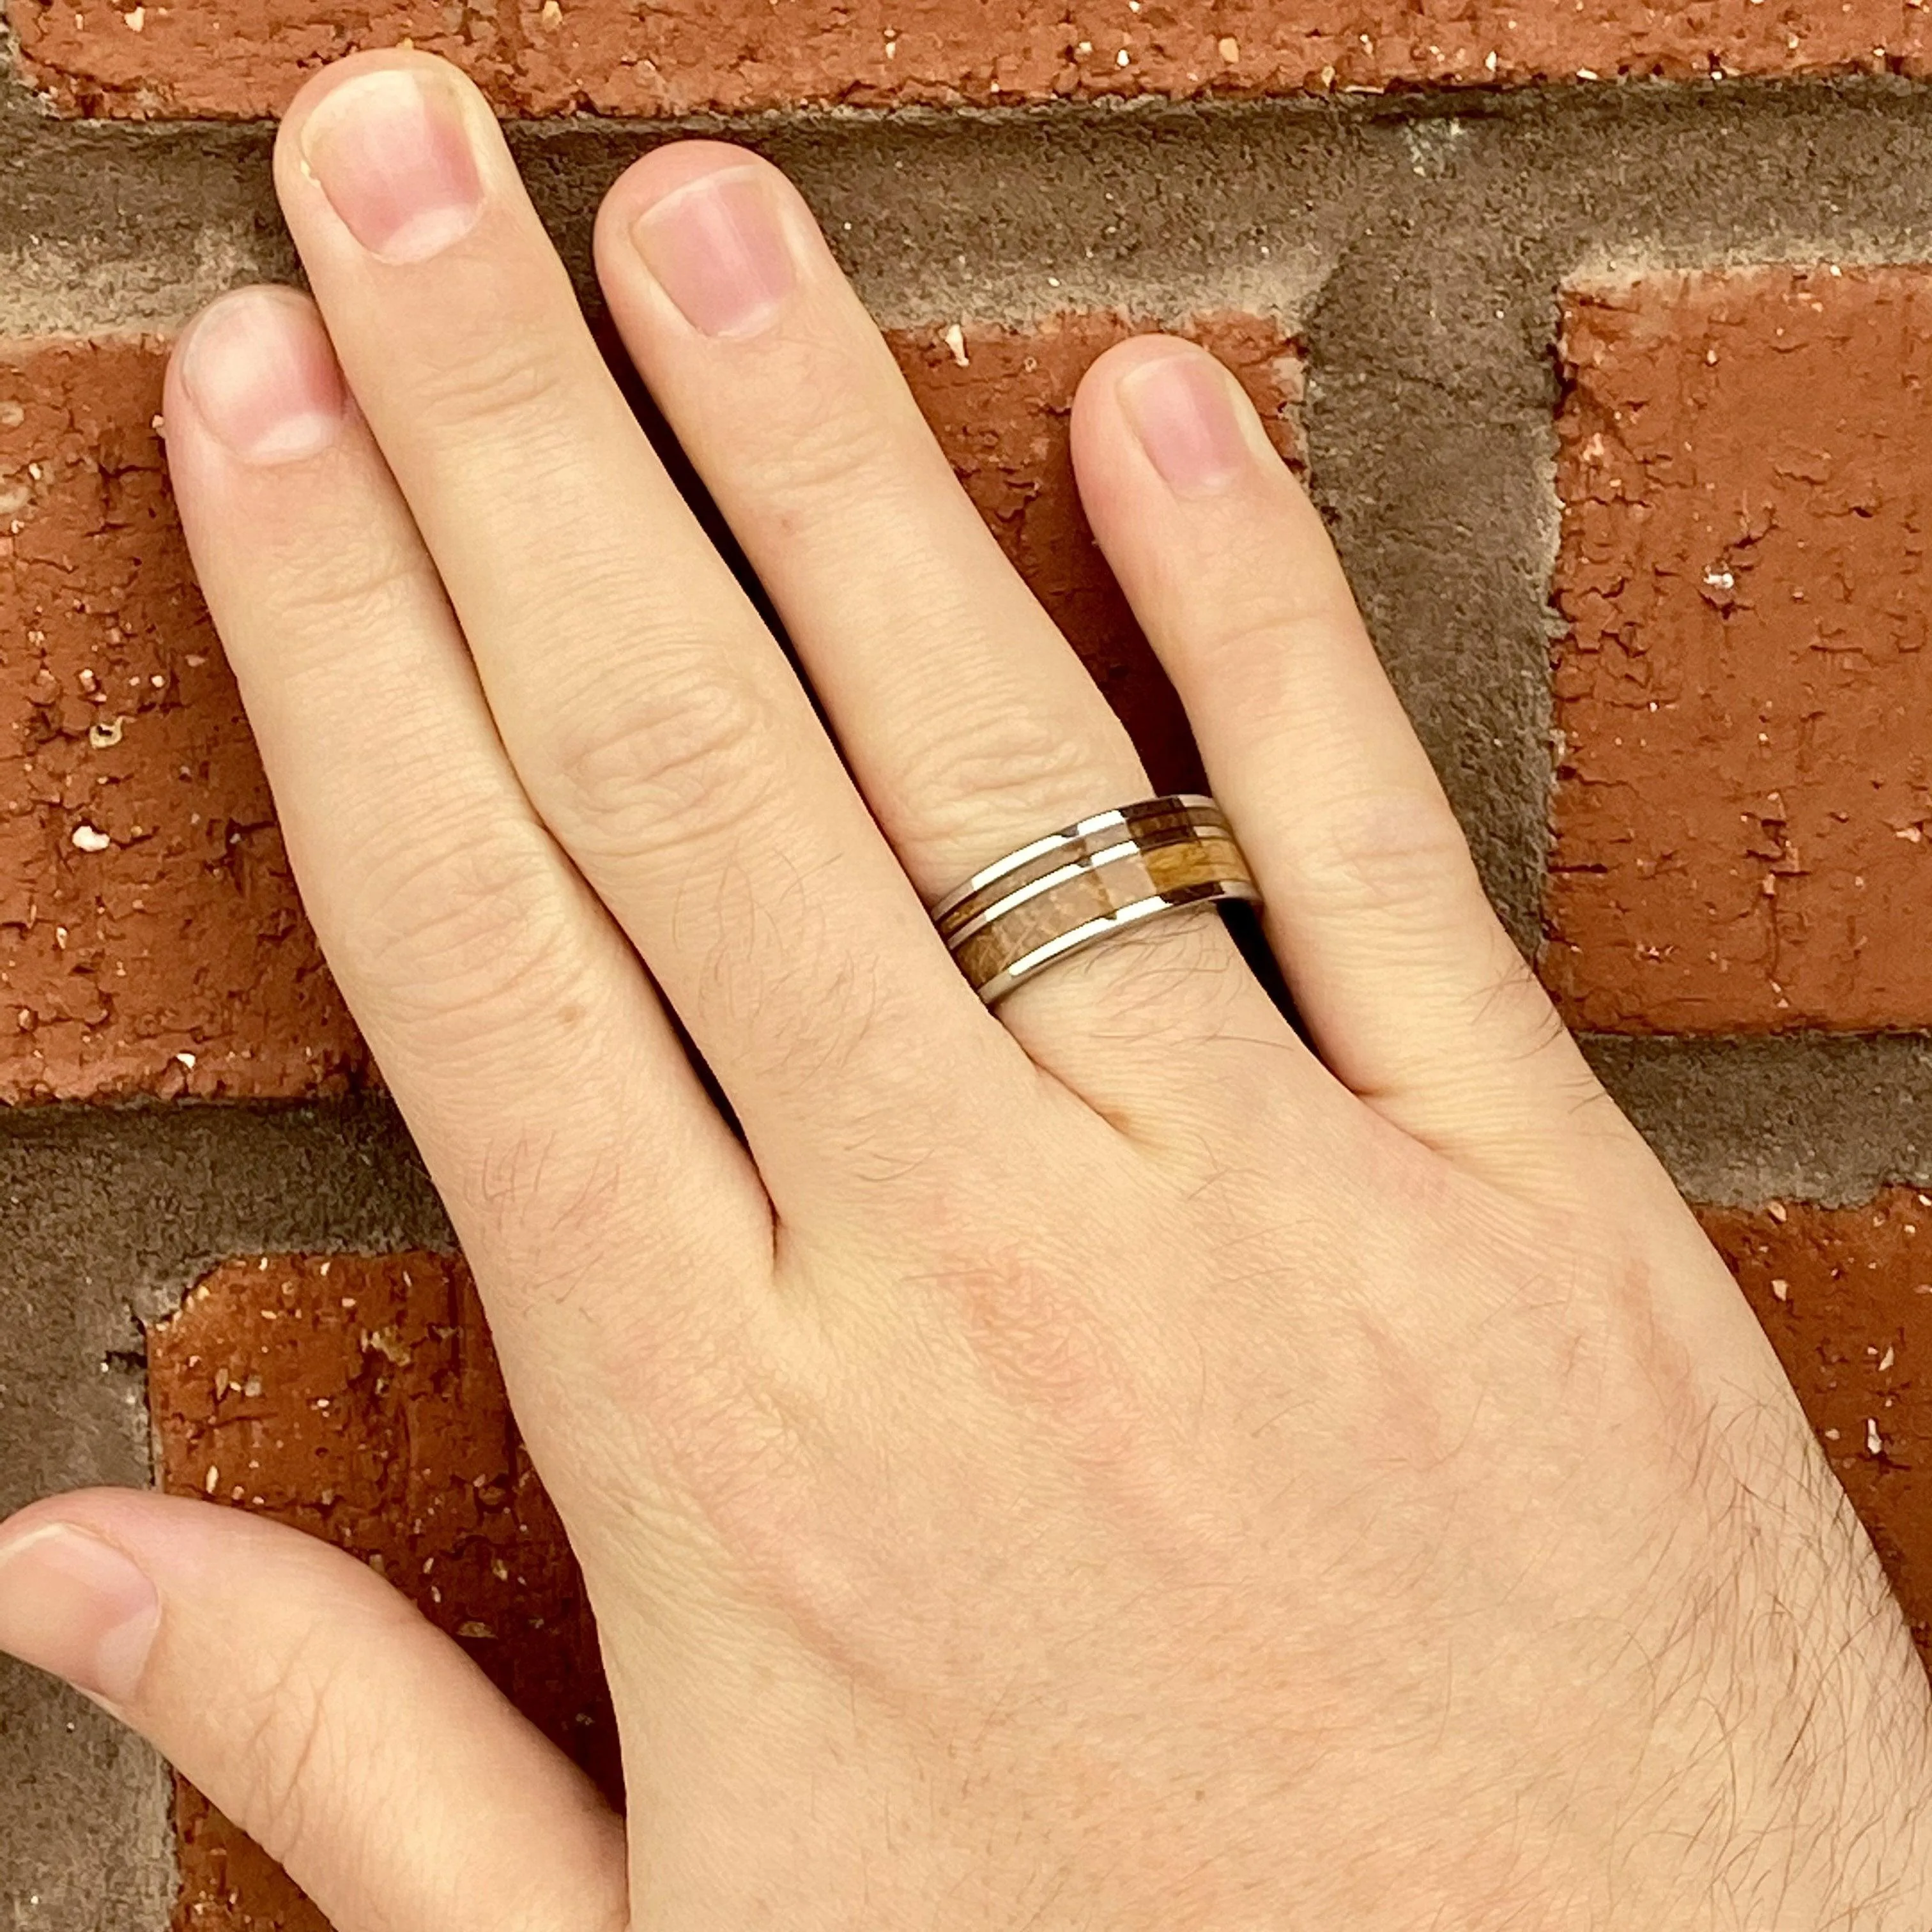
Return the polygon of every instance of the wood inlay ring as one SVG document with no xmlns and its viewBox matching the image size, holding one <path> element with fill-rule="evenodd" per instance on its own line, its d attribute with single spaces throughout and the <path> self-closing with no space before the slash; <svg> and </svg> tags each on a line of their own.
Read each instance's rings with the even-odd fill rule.
<svg viewBox="0 0 1932 1932">
<path fill-rule="evenodd" d="M 1191 905 L 1224 901 L 1258 902 L 1259 892 L 1224 815 L 1210 798 L 1184 794 L 1165 796 L 1098 814 L 1031 843 L 968 881 L 934 910 L 934 921 L 969 982 L 990 1006 L 1040 969 L 1144 920 Z"/>
</svg>

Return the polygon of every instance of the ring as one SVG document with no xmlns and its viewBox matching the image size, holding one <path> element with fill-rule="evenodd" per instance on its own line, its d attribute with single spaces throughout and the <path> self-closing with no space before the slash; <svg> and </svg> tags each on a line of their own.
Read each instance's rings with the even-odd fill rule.
<svg viewBox="0 0 1932 1932">
<path fill-rule="evenodd" d="M 1224 813 L 1210 797 L 1176 794 L 1104 812 L 1028 844 L 976 874 L 933 908 L 933 922 L 968 981 L 989 1007 L 1041 969 L 1142 920 L 1194 905 L 1228 901 L 1259 904 L 1260 894 Z"/>
</svg>

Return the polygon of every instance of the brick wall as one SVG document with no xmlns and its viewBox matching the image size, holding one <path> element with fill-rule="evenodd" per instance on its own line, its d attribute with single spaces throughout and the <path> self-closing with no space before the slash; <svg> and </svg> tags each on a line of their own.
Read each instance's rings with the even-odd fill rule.
<svg viewBox="0 0 1932 1932">
<path fill-rule="evenodd" d="M 978 504 L 1170 783 L 1191 770 L 1185 728 L 1081 526 L 1065 453 L 1065 406 L 1081 368 L 1118 334 L 1152 320 L 1195 332 L 1235 366 L 1325 506 L 1376 631 L 1513 928 L 1741 1276 L 1927 1642 L 1931 1618 L 1932 1240 L 1932 782 L 1924 533 L 1932 525 L 1932 15 L 1907 0 L 1716 0 L 1694 10 L 1618 0 L 1506 7 L 1485 0 L 1082 0 L 1074 6 L 518 0 L 470 10 L 366 0 L 4 0 L 0 202 L 0 1508 L 74 1480 L 152 1481 L 296 1522 L 383 1568 L 607 1783 L 616 1774 L 581 1588 L 508 1416 L 466 1276 L 301 916 L 259 767 L 172 520 L 154 420 L 166 336 L 210 292 L 291 266 L 268 187 L 266 115 L 334 54 L 407 38 L 463 60 L 508 112 L 538 201 L 587 297 L 588 222 L 607 180 L 680 114 L 717 112 L 794 173 L 819 211 Z M 314 1927 L 314 1914 L 259 1854 L 89 1707 L 0 1663 L 0 1908 L 45 1932 Z"/>
</svg>

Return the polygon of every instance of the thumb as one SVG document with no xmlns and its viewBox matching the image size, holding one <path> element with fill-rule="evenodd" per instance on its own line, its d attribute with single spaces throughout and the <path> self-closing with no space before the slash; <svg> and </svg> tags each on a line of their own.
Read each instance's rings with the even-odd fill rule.
<svg viewBox="0 0 1932 1932">
<path fill-rule="evenodd" d="M 208 1504 L 130 1492 L 97 1490 L 37 1503 L 0 1526 L 0 1649 L 66 1678 L 134 1726 L 284 1867 L 342 1932 L 617 1932 L 628 1918 L 623 1828 L 583 1775 L 506 1701 L 463 1652 L 356 1559 L 298 1532 Z"/>
</svg>

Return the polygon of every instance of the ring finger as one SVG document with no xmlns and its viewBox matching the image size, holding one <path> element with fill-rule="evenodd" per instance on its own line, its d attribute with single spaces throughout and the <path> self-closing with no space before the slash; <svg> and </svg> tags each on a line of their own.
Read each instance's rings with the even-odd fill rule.
<svg viewBox="0 0 1932 1932">
<path fill-rule="evenodd" d="M 1127 735 L 1071 649 L 1011 567 L 952 472 L 876 328 L 838 268 L 802 199 L 778 171 L 744 149 L 692 141 L 656 151 L 634 166 L 608 196 L 598 224 L 598 271 L 628 350 L 778 609 L 868 803 L 921 894 L 931 903 L 982 867 L 1076 820 L 1144 796 L 1148 781 Z M 1096 1099 L 1138 1060 L 1132 1046 L 1232 1027 L 1284 1028 L 1211 914 L 1166 919 L 1020 986 L 1001 1010 L 1035 1056 Z"/>
</svg>

